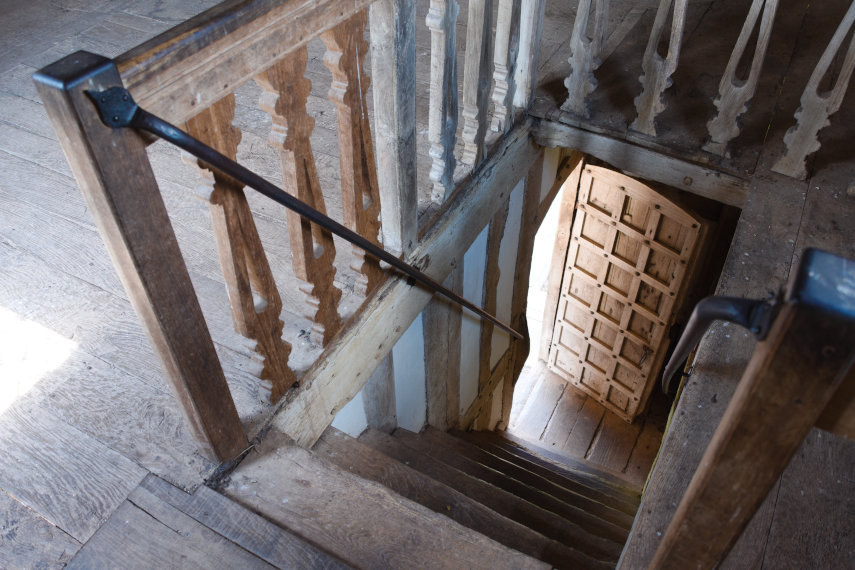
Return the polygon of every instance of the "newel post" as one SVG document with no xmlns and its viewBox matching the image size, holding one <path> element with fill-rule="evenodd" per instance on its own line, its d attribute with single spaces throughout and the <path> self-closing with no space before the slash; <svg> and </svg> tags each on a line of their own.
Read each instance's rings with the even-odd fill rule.
<svg viewBox="0 0 855 570">
<path fill-rule="evenodd" d="M 246 448 L 246 438 L 179 248 L 140 136 L 130 129 L 112 129 L 103 125 L 86 91 L 122 85 L 116 66 L 111 60 L 86 52 L 77 52 L 40 70 L 34 78 L 65 154 L 128 295 L 165 369 L 167 379 L 180 404 L 188 426 L 200 447 L 200 452 L 212 459 L 222 461 L 233 458 Z"/>
</svg>

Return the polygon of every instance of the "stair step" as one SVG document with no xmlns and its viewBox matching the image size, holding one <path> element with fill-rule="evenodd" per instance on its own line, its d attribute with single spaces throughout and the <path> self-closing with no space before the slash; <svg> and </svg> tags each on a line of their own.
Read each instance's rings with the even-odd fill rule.
<svg viewBox="0 0 855 570">
<path fill-rule="evenodd" d="M 539 487 L 518 480 L 501 470 L 482 464 L 468 455 L 469 451 L 478 453 L 479 449 L 443 432 L 430 428 L 419 434 L 400 429 L 396 430 L 393 435 L 406 443 L 468 474 L 502 489 L 556 514 L 584 528 L 587 533 L 621 544 L 625 543 L 628 533 L 628 529 L 602 519 L 572 503 L 565 502 Z"/>
<path fill-rule="evenodd" d="M 368 430 L 360 436 L 359 440 L 430 477 L 451 487 L 500 514 L 534 530 L 547 537 L 569 546 L 595 560 L 615 564 L 620 554 L 623 543 L 593 535 L 578 524 L 568 521 L 559 515 L 467 474 L 416 448 L 407 445 L 400 439 L 375 430 Z"/>
<path fill-rule="evenodd" d="M 328 429 L 312 450 L 314 455 L 329 460 L 341 468 L 359 476 L 382 484 L 399 494 L 509 547 L 548 563 L 557 568 L 571 567 L 578 568 L 605 569 L 611 565 L 596 561 L 562 544 L 493 511 L 443 483 L 439 482 L 367 445 L 333 428 Z"/>
<path fill-rule="evenodd" d="M 615 506 L 611 496 L 590 488 L 583 483 L 568 479 L 558 472 L 554 473 L 555 477 L 546 477 L 511 457 L 504 457 L 494 451 L 488 446 L 482 446 L 461 438 L 459 434 L 448 434 L 455 436 L 449 438 L 447 434 L 441 434 L 459 453 L 483 466 L 493 469 L 525 485 L 539 490 L 563 502 L 574 506 L 590 514 L 620 527 L 627 531 L 631 528 L 634 517 Z M 423 437 L 436 438 L 435 430 L 429 429 L 424 432 Z"/>
<path fill-rule="evenodd" d="M 524 554 L 517 552 L 397 494 L 381 485 L 349 473 L 295 445 L 284 435 L 273 432 L 266 435 L 257 452 L 246 458 L 232 475 L 225 492 L 227 496 L 281 526 L 318 545 L 354 566 L 374 568 L 385 567 L 409 568 L 426 566 L 457 569 L 470 566 L 473 560 L 492 568 L 545 568 L 544 564 Z"/>
<path fill-rule="evenodd" d="M 457 437 L 480 448 L 499 459 L 516 465 L 556 484 L 577 492 L 628 515 L 632 519 L 635 515 L 640 499 L 640 494 L 629 482 L 598 470 L 590 465 L 584 465 L 583 469 L 571 462 L 567 465 L 543 458 L 535 454 L 531 448 L 527 450 L 519 446 L 524 443 L 493 432 L 451 432 Z"/>
</svg>

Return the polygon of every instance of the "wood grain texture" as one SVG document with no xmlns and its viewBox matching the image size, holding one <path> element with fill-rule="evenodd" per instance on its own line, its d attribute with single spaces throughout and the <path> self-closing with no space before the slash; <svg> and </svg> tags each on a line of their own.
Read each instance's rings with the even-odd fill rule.
<svg viewBox="0 0 855 570">
<path fill-rule="evenodd" d="M 144 476 L 146 472 L 136 464 L 97 441 L 57 419 L 48 411 L 36 405 L 21 405 L 7 409 L 0 418 L 0 447 L 3 451 L 4 460 L 0 465 L 0 485 L 6 492 L 81 543 L 86 542 L 102 523 L 119 505 Z"/>
<path fill-rule="evenodd" d="M 515 91 L 513 101 L 514 107 L 518 109 L 528 109 L 533 99 L 537 77 L 537 65 L 541 41 L 546 0 L 521 0 L 520 23 L 520 34 L 519 47 L 514 74 Z"/>
<path fill-rule="evenodd" d="M 381 208 L 383 243 L 386 250 L 397 255 L 407 255 L 417 242 L 417 204 L 416 131 L 417 127 L 416 46 L 416 0 L 382 0 L 372 3 L 369 13 L 374 112 L 374 131 L 376 143 L 377 174 Z"/>
<path fill-rule="evenodd" d="M 108 568 L 120 565 L 127 568 L 177 567 L 202 569 L 217 565 L 245 568 L 274 568 L 265 562 L 184 514 L 143 488 L 139 486 L 76 555 L 67 567 L 73 569 Z"/>
<path fill-rule="evenodd" d="M 540 145 L 551 148 L 560 147 L 575 149 L 594 156 L 631 175 L 658 182 L 730 205 L 742 207 L 746 199 L 749 184 L 743 178 L 653 151 L 643 147 L 605 135 L 583 130 L 572 126 L 544 120 L 535 132 L 535 139 Z"/>
<path fill-rule="evenodd" d="M 246 439 L 194 292 L 146 156 L 142 139 L 132 131 L 110 129 L 102 124 L 84 91 L 90 85 L 101 88 L 121 84 L 115 66 L 99 57 L 81 53 L 70 57 L 65 62 L 42 70 L 37 79 L 38 88 L 57 131 L 62 133 L 61 142 L 80 186 L 130 298 L 162 360 L 172 387 L 180 400 L 191 431 L 207 455 L 221 459 L 231 458 L 243 449 Z M 116 153 L 123 155 L 126 161 L 116 161 Z M 77 83 L 64 83 L 84 78 Z"/>
<path fill-rule="evenodd" d="M 586 99 L 589 94 L 595 90 L 597 84 L 594 73 L 601 63 L 601 52 L 606 40 L 609 0 L 597 0 L 593 5 L 591 0 L 582 0 L 577 9 L 570 42 L 572 51 L 569 59 L 571 74 L 565 79 L 564 84 L 568 91 L 568 96 L 561 108 L 566 111 L 585 117 L 590 117 Z M 588 23 L 593 14 L 593 24 Z M 589 26 L 592 31 L 589 36 Z"/>
<path fill-rule="evenodd" d="M 307 101 L 311 88 L 311 81 L 304 77 L 307 59 L 307 49 L 303 46 L 254 78 L 263 90 L 259 106 L 271 116 L 273 123 L 269 139 L 272 146 L 278 149 L 282 166 L 283 186 L 296 197 L 323 214 L 327 213 L 310 140 L 316 121 L 307 113 Z M 320 346 L 327 344 L 341 328 L 342 322 L 338 309 L 342 292 L 334 285 L 336 248 L 331 233 L 288 210 L 286 214 L 289 236 L 289 244 L 296 276 L 301 281 L 300 288 L 306 296 L 306 303 L 300 312 L 312 320 L 311 341 Z"/>
<path fill-rule="evenodd" d="M 377 294 L 366 302 L 361 312 L 303 378 L 303 384 L 293 398 L 275 418 L 273 422 L 302 445 L 312 445 L 330 423 L 336 412 L 358 393 L 378 363 L 390 350 L 431 298 L 427 292 L 412 287 L 402 280 L 393 279 L 381 286 Z M 519 124 L 445 206 L 409 259 L 420 263 L 423 271 L 436 280 L 443 280 L 462 259 L 463 255 L 536 157 L 538 152 L 529 140 L 530 123 L 526 121 Z"/>
<path fill-rule="evenodd" d="M 212 223 L 221 265 L 228 289 L 232 315 L 237 332 L 257 342 L 256 349 L 264 365 L 259 378 L 270 383 L 270 400 L 274 404 L 297 379 L 287 364 L 292 347 L 282 339 L 283 324 L 280 317 L 282 302 L 248 203 L 241 184 L 217 171 L 207 169 L 203 161 L 197 161 L 202 179 L 211 191 L 207 198 L 210 204 Z M 234 96 L 230 95 L 218 101 L 186 122 L 187 133 L 214 148 L 235 161 L 241 136 L 240 130 L 232 126 L 234 115 Z"/>
<path fill-rule="evenodd" d="M 368 44 L 364 37 L 367 17 L 365 10 L 321 35 L 327 50 L 323 61 L 334 76 L 328 97 L 336 104 L 338 120 L 339 156 L 341 173 L 342 211 L 344 226 L 380 246 L 380 200 L 367 102 L 369 79 L 364 70 L 364 59 L 368 51 Z M 377 259 L 366 255 L 361 249 L 353 246 L 351 267 L 357 274 L 355 289 L 357 294 L 367 298 L 385 278 Z"/>
<path fill-rule="evenodd" d="M 489 84 L 492 73 L 491 69 L 493 44 L 492 31 L 493 0 L 469 0 L 468 10 L 464 65 L 462 118 L 464 122 L 462 136 L 464 147 L 461 157 L 461 163 L 471 167 L 480 162 L 484 155 L 484 141 L 488 124 Z"/>
<path fill-rule="evenodd" d="M 270 66 L 278 59 L 307 44 L 312 38 L 346 20 L 369 5 L 371 0 L 358 0 L 342 5 L 334 0 L 291 0 L 283 3 L 270 0 L 253 0 L 249 2 L 230 0 L 190 19 L 121 55 L 116 59 L 124 84 L 141 106 L 174 124 L 180 124 Z"/>
<path fill-rule="evenodd" d="M 427 476 L 461 493 L 467 497 L 508 518 L 527 528 L 532 529 L 551 540 L 569 547 L 570 551 L 564 550 L 567 565 L 577 564 L 581 567 L 603 568 L 609 564 L 598 561 L 576 549 L 565 528 L 561 518 L 503 490 L 462 472 L 407 445 L 396 437 L 373 430 L 368 430 L 360 436 L 359 440 Z"/>
<path fill-rule="evenodd" d="M 427 305 L 422 313 L 423 333 L 425 345 L 425 372 L 427 393 L 428 425 L 444 430 L 457 426 L 459 422 L 460 406 L 460 369 L 461 347 L 460 341 L 462 312 L 459 307 L 443 299 L 434 298 Z M 459 294 L 462 292 L 462 283 L 463 273 L 461 268 L 457 268 L 452 271 L 443 284 L 451 290 Z"/>
<path fill-rule="evenodd" d="M 391 352 L 380 362 L 363 388 L 363 404 L 368 426 L 390 433 L 397 427 L 395 379 L 393 357 Z"/>
<path fill-rule="evenodd" d="M 245 462 L 232 475 L 226 494 L 234 500 L 289 528 L 306 539 L 325 548 L 349 563 L 359 567 L 412 567 L 428 561 L 439 568 L 459 568 L 477 560 L 499 568 L 540 568 L 542 563 L 508 549 L 375 483 L 350 474 L 311 455 L 308 451 L 288 443 L 278 434 L 272 433 L 261 443 L 260 454 L 251 462 Z M 272 473 L 280 473 L 277 477 L 264 476 Z"/>
<path fill-rule="evenodd" d="M 493 511 L 456 490 L 425 475 L 334 429 L 328 429 L 313 449 L 313 453 L 331 461 L 342 469 L 386 486 L 397 493 L 513 549 L 558 567 L 562 567 L 579 555 L 571 549 Z"/>
<path fill-rule="evenodd" d="M 656 136 L 655 118 L 665 109 L 661 94 L 672 84 L 671 77 L 678 65 L 688 0 L 660 0 L 650 37 L 644 55 L 642 64 L 643 72 L 639 79 L 642 85 L 642 92 L 634 101 L 637 115 L 630 128 L 650 136 Z M 659 53 L 659 45 L 668 22 L 668 15 L 671 15 L 670 33 L 667 53 L 664 59 Z"/>
<path fill-rule="evenodd" d="M 429 126 L 428 138 L 430 145 L 429 154 L 431 158 L 430 178 L 433 183 L 432 202 L 441 203 L 450 195 L 454 188 L 455 157 L 454 152 L 458 118 L 458 97 L 456 25 L 459 12 L 458 0 L 431 0 L 425 23 L 431 32 Z"/>
<path fill-rule="evenodd" d="M 156 477 L 148 475 L 139 487 L 254 555 L 279 568 L 303 567 L 320 568 L 343 568 L 348 567 L 334 557 L 243 507 L 205 486 L 201 486 L 191 495 Z"/>
<path fill-rule="evenodd" d="M 493 56 L 493 84 L 492 97 L 493 109 L 490 130 L 495 133 L 504 133 L 514 123 L 513 102 L 516 87 L 514 83 L 514 75 L 516 64 L 516 55 L 519 50 L 520 28 L 520 14 L 521 0 L 499 0 L 497 18 Z"/>
<path fill-rule="evenodd" d="M 36 568 L 55 569 L 64 568 L 81 546 L 79 542 L 4 492 L 0 492 L 0 565 L 6 568 Z"/>
<path fill-rule="evenodd" d="M 707 123 L 710 139 L 704 146 L 703 150 L 722 156 L 726 155 L 728 142 L 740 133 L 739 117 L 747 110 L 747 106 L 756 90 L 771 35 L 773 22 L 778 4 L 777 0 L 753 0 L 745 21 L 719 85 L 719 94 L 714 103 L 718 110 L 716 116 Z M 761 16 L 762 8 L 762 17 L 756 41 L 755 48 L 747 78 L 737 78 L 737 68 L 746 51 L 748 42 Z"/>
</svg>

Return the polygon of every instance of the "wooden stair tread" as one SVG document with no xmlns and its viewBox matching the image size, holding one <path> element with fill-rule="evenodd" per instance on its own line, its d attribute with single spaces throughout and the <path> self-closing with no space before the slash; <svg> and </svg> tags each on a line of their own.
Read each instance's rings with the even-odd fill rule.
<svg viewBox="0 0 855 570">
<path fill-rule="evenodd" d="M 591 535 L 619 544 L 624 544 L 629 530 L 604 520 L 571 503 L 564 502 L 542 489 L 517 480 L 500 470 L 482 464 L 466 455 L 468 450 L 459 448 L 459 444 L 468 445 L 452 436 L 436 430 L 427 429 L 421 434 L 416 434 L 399 428 L 393 435 L 412 447 L 416 448 L 433 457 L 474 477 L 498 487 L 560 516 L 570 522 L 578 525 Z"/>
<path fill-rule="evenodd" d="M 400 439 L 375 430 L 368 430 L 360 436 L 359 440 L 418 471 L 457 490 L 470 498 L 511 519 L 598 561 L 615 563 L 621 552 L 622 543 L 592 535 L 580 525 L 571 522 L 556 514 L 457 469 L 405 443 Z"/>
<path fill-rule="evenodd" d="M 578 568 L 605 568 L 606 564 L 592 560 L 582 554 L 523 525 L 501 515 L 443 483 L 436 480 L 333 428 L 328 428 L 313 449 L 313 454 L 330 461 L 345 470 L 388 487 L 399 494 L 503 544 L 559 568 L 572 566 Z"/>
<path fill-rule="evenodd" d="M 511 462 L 554 483 L 572 489 L 577 489 L 580 485 L 586 495 L 623 512 L 631 517 L 635 515 L 640 499 L 640 494 L 628 480 L 619 479 L 610 473 L 601 471 L 589 465 L 584 465 L 584 469 L 579 469 L 576 464 L 564 465 L 540 456 L 541 450 L 522 440 L 514 439 L 492 432 L 459 432 L 450 432 L 457 437 L 504 461 Z"/>
<path fill-rule="evenodd" d="M 380 484 L 352 475 L 298 447 L 279 432 L 268 433 L 259 446 L 258 453 L 251 454 L 232 475 L 225 492 L 227 496 L 315 544 L 319 544 L 343 560 L 358 567 L 390 567 L 407 568 L 424 566 L 427 561 L 432 567 L 457 569 L 471 565 L 473 560 L 493 568 L 542 568 L 546 565 L 526 555 L 519 553 L 395 493 Z"/>
</svg>

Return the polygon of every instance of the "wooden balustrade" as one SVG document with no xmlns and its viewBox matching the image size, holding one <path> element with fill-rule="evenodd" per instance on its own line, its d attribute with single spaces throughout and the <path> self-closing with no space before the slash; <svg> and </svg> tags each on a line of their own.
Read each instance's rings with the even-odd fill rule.
<svg viewBox="0 0 855 570">
<path fill-rule="evenodd" d="M 489 101 L 489 82 L 491 75 L 490 64 L 492 57 L 492 46 L 491 27 L 493 0 L 470 0 L 469 5 L 465 54 L 463 94 L 463 111 L 464 125 L 462 134 L 464 149 L 461 158 L 462 163 L 471 167 L 480 162 L 484 153 L 484 141 L 488 125 L 487 108 Z"/>
<path fill-rule="evenodd" d="M 726 155 L 727 143 L 740 133 L 738 117 L 746 111 L 748 103 L 755 93 L 770 37 L 778 0 L 754 0 L 750 8 L 734 49 L 722 77 L 719 88 L 719 96 L 714 103 L 718 110 L 716 116 L 708 122 L 707 126 L 709 131 L 710 139 L 703 147 L 705 151 L 722 156 Z M 744 80 L 737 78 L 737 67 L 744 56 L 750 36 L 760 19 L 762 8 L 762 18 L 748 77 Z"/>
<path fill-rule="evenodd" d="M 275 403 L 296 380 L 295 375 L 287 365 L 292 346 L 282 340 L 283 323 L 280 319 L 282 302 L 249 206 L 241 184 L 217 171 L 211 171 L 206 164 L 200 162 L 198 166 L 204 183 L 210 190 L 208 196 L 214 232 L 222 268 L 228 290 L 233 320 L 237 332 L 256 342 L 255 350 L 263 362 L 260 378 L 271 384 L 270 400 Z M 185 128 L 190 135 L 215 148 L 231 159 L 236 160 L 238 145 L 241 139 L 241 131 L 232 126 L 235 108 L 234 95 L 229 95 L 210 106 L 187 122 Z"/>
<path fill-rule="evenodd" d="M 496 133 L 504 133 L 513 122 L 513 102 L 515 89 L 514 76 L 516 65 L 516 57 L 519 50 L 520 32 L 520 0 L 499 0 L 495 39 L 492 101 L 494 106 L 490 130 Z"/>
<path fill-rule="evenodd" d="M 660 0 L 652 30 L 644 53 L 642 66 L 643 74 L 639 79 L 642 85 L 642 92 L 635 100 L 637 116 L 630 128 L 653 137 L 656 133 L 654 120 L 665 108 L 662 98 L 663 93 L 672 83 L 671 76 L 676 69 L 678 64 L 688 0 Z M 670 34 L 667 53 L 664 58 L 658 53 L 659 44 L 668 22 L 668 18 L 674 8 L 671 19 Z"/>
<path fill-rule="evenodd" d="M 851 39 L 841 69 L 831 89 L 825 93 L 819 93 L 820 83 L 828 72 L 835 57 L 842 48 L 845 39 L 855 24 L 855 2 L 853 2 L 846 13 L 810 78 L 800 101 L 800 106 L 795 115 L 797 123 L 786 133 L 784 141 L 787 146 L 787 153 L 773 166 L 772 170 L 795 178 L 804 179 L 807 175 L 805 164 L 806 157 L 820 149 L 820 143 L 817 137 L 820 130 L 829 125 L 829 117 L 839 109 L 842 103 L 855 67 L 855 35 Z"/>
<path fill-rule="evenodd" d="M 569 61 L 571 68 L 571 74 L 566 78 L 564 83 L 568 91 L 568 97 L 562 106 L 563 110 L 585 117 L 589 116 L 586 99 L 588 95 L 595 90 L 597 85 L 594 73 L 600 64 L 600 53 L 605 43 L 608 20 L 608 0 L 598 0 L 592 5 L 591 0 L 580 0 L 578 7 L 571 38 L 571 55 Z M 593 12 L 593 25 L 589 23 Z M 587 34 L 590 25 L 592 34 Z"/>
</svg>

